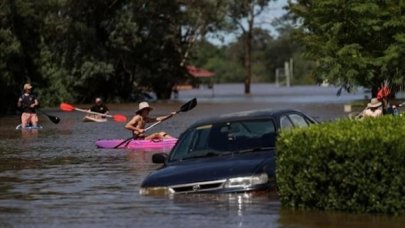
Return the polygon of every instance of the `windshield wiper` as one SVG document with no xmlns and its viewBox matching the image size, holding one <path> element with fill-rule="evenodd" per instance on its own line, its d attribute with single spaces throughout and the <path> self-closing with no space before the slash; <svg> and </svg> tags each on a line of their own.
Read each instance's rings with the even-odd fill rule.
<svg viewBox="0 0 405 228">
<path fill-rule="evenodd" d="M 236 151 L 235 153 L 244 153 L 255 152 L 267 150 L 273 149 L 276 147 L 264 146 L 262 147 L 257 147 L 246 149 Z"/>
<path fill-rule="evenodd" d="M 198 158 L 212 157 L 221 156 L 225 156 L 234 154 L 234 151 L 214 151 L 216 152 L 211 151 L 210 152 L 206 152 L 208 153 L 193 156 L 187 157 L 182 158 L 181 160 L 195 159 Z"/>
</svg>

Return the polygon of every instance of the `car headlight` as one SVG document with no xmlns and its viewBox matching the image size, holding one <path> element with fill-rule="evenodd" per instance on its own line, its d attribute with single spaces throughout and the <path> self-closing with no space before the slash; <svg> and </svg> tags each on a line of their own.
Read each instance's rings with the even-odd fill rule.
<svg viewBox="0 0 405 228">
<path fill-rule="evenodd" d="M 139 193 L 142 195 L 166 195 L 174 193 L 169 187 L 143 187 L 145 188 L 140 188 Z"/>
<path fill-rule="evenodd" d="M 254 185 L 263 184 L 267 183 L 269 179 L 267 174 L 266 173 L 262 173 L 262 174 L 245 177 L 230 178 L 225 182 L 224 187 L 225 188 L 248 188 Z"/>
</svg>

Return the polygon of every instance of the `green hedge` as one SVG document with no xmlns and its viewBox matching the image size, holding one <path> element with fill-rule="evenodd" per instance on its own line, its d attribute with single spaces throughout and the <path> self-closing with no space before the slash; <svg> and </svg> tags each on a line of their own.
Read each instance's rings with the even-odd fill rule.
<svg viewBox="0 0 405 228">
<path fill-rule="evenodd" d="M 276 172 L 279 195 L 283 206 L 327 210 L 337 210 L 355 212 L 401 214 L 405 213 L 405 117 L 399 117 L 385 116 L 377 119 L 349 120 L 339 120 L 335 122 L 316 125 L 310 127 L 281 132 L 277 144 L 277 167 Z"/>
</svg>

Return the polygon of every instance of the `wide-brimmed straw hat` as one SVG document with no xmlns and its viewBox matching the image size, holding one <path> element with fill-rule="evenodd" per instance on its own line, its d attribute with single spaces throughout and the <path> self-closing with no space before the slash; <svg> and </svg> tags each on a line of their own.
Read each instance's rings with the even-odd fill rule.
<svg viewBox="0 0 405 228">
<path fill-rule="evenodd" d="M 23 89 L 26 90 L 32 89 L 32 88 L 31 84 L 27 83 L 25 84 L 24 85 Z"/>
<path fill-rule="evenodd" d="M 136 112 L 136 113 L 140 113 L 142 110 L 147 109 L 151 110 L 154 108 L 150 107 L 150 105 L 146 102 L 141 102 L 140 104 L 139 102 L 139 107 L 137 111 Z"/>
<path fill-rule="evenodd" d="M 376 108 L 381 106 L 383 104 L 376 98 L 372 98 L 370 102 L 371 103 L 368 103 L 367 107 L 372 108 Z"/>
</svg>

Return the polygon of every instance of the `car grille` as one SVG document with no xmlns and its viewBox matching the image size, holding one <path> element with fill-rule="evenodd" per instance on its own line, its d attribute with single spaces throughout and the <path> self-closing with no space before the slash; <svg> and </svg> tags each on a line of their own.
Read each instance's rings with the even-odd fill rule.
<svg viewBox="0 0 405 228">
<path fill-rule="evenodd" d="M 209 191 L 213 191 L 224 188 L 223 187 L 224 182 L 225 184 L 226 179 L 222 179 L 224 180 L 209 181 L 203 182 L 198 182 L 186 184 L 170 186 L 168 187 L 175 193 L 191 193 Z"/>
</svg>

